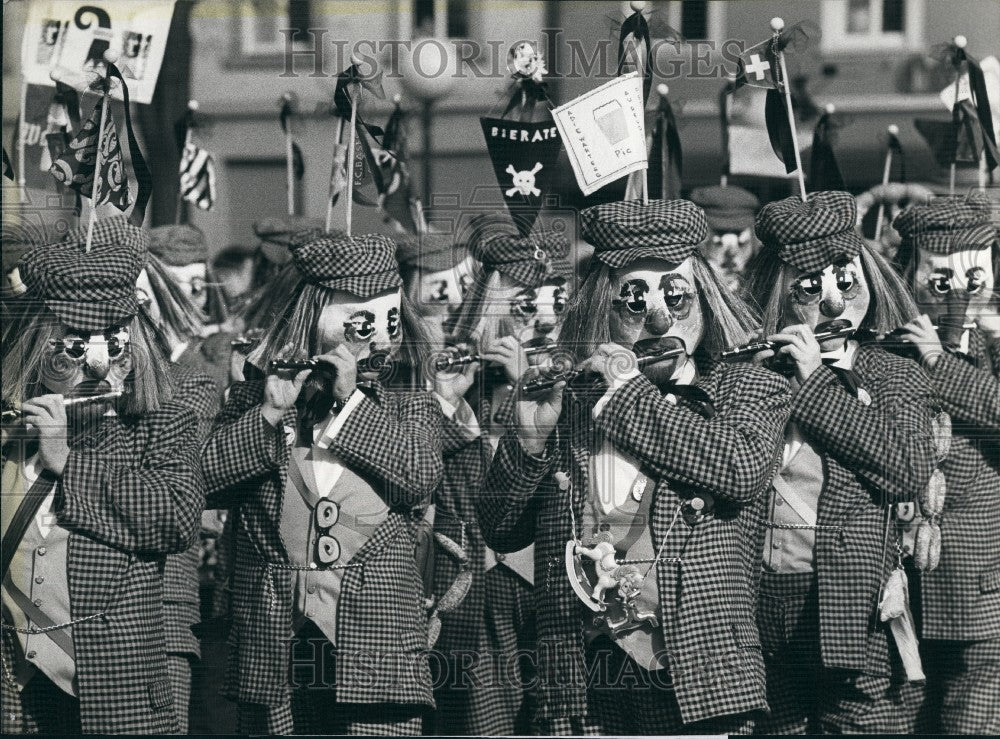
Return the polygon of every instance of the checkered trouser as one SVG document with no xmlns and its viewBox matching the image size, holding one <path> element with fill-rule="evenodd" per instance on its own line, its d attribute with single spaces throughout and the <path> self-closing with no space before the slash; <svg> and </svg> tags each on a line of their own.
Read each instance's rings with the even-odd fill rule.
<svg viewBox="0 0 1000 739">
<path fill-rule="evenodd" d="M 237 734 L 333 734 L 379 736 L 401 736 L 420 735 L 426 710 L 425 706 L 392 704 L 358 704 L 337 702 L 335 691 L 335 655 L 333 647 L 318 628 L 308 621 L 293 639 L 291 663 L 300 667 L 310 660 L 318 660 L 315 687 L 300 686 L 293 690 L 290 704 L 270 707 L 256 704 L 242 703 L 238 704 Z M 315 643 L 323 644 L 320 650 L 312 648 Z"/>
<path fill-rule="evenodd" d="M 919 690 L 916 686 L 893 684 L 888 677 L 878 677 L 822 668 L 820 652 L 818 593 L 815 575 L 811 573 L 764 574 L 761 579 L 758 612 L 758 622 L 765 659 L 768 703 L 771 712 L 757 723 L 756 732 L 768 734 L 841 733 L 910 733 L 914 730 Z"/>
<path fill-rule="evenodd" d="M 167 675 L 173 695 L 173 707 L 177 720 L 180 734 L 187 734 L 189 723 L 189 710 L 191 694 L 192 674 L 190 658 L 185 655 L 167 654 Z"/>
<path fill-rule="evenodd" d="M 1000 637 L 988 640 L 969 642 L 926 640 L 921 643 L 921 651 L 927 684 L 917 723 L 919 733 L 1000 735 Z"/>
<path fill-rule="evenodd" d="M 37 672 L 20 692 L 5 679 L 0 679 L 0 691 L 2 707 L 2 731 L 3 735 L 20 734 L 70 735 L 82 733 L 79 701 L 59 688 L 41 672 Z"/>
<path fill-rule="evenodd" d="M 600 637 L 588 648 L 586 658 L 591 664 L 600 657 L 607 657 L 607 683 L 591 685 L 588 689 L 588 715 L 535 721 L 535 734 L 564 736 L 722 734 L 735 735 L 749 735 L 754 727 L 758 712 L 716 717 L 688 724 L 682 721 L 680 708 L 673 691 L 668 687 L 671 683 L 668 670 L 661 670 L 655 678 L 638 682 L 631 679 L 637 675 L 649 674 L 637 666 L 626 653 L 607 639 Z M 615 675 L 629 675 L 625 680 L 616 680 Z"/>
<path fill-rule="evenodd" d="M 437 709 L 428 728 L 437 735 L 522 735 L 530 733 L 533 695 L 524 687 L 534 682 L 535 617 L 532 587 L 509 568 L 498 564 L 484 575 L 485 616 L 478 648 L 465 653 L 443 653 L 435 671 L 435 698 Z"/>
</svg>

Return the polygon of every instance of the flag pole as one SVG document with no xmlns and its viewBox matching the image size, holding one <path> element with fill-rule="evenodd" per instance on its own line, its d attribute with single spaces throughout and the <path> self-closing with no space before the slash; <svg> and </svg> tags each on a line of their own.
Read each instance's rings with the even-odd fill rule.
<svg viewBox="0 0 1000 739">
<path fill-rule="evenodd" d="M 333 202 L 333 194 L 332 190 L 335 173 L 335 169 L 338 165 L 337 149 L 342 143 L 344 124 L 344 120 L 341 116 L 337 116 L 334 156 L 331 171 L 330 186 L 328 189 L 328 196 L 325 221 L 325 231 L 329 232 L 332 224 Z"/>
<path fill-rule="evenodd" d="M 291 126 L 291 113 L 286 121 L 285 130 L 286 180 L 287 208 L 287 214 L 293 217 L 295 208 L 294 160 L 292 135 Z M 287 92 L 283 96 L 283 105 L 287 105 L 291 106 L 291 94 Z"/>
<path fill-rule="evenodd" d="M 953 107 L 952 111 L 954 117 L 954 106 L 959 105 L 960 91 L 960 84 L 964 59 L 956 65 L 955 92 Z M 956 150 L 953 155 L 950 167 L 950 176 L 949 195 L 953 197 L 955 193 L 955 188 L 957 169 L 955 158 L 957 154 L 957 145 Z M 963 51 L 967 45 L 967 38 L 963 35 L 956 35 L 953 40 L 954 46 Z M 954 137 L 957 143 L 957 131 Z"/>
<path fill-rule="evenodd" d="M 796 166 L 801 198 L 803 202 L 807 202 L 807 195 L 798 141 L 796 123 L 789 85 L 786 65 L 783 50 L 776 51 L 781 74 L 781 84 L 783 89 L 794 149 Z M 786 24 L 781 17 L 774 17 L 770 23 L 775 42 Z"/>
<path fill-rule="evenodd" d="M 346 232 L 349 238 L 352 234 L 352 214 L 355 152 L 356 146 L 356 129 L 357 111 L 363 88 L 359 83 L 354 97 L 352 95 L 352 102 L 347 163 L 346 224 Z"/>
<path fill-rule="evenodd" d="M 18 148 L 17 152 L 18 164 L 17 178 L 19 187 L 20 201 L 23 203 L 27 202 L 26 173 L 25 159 L 26 151 L 25 135 L 26 125 L 26 111 L 27 93 L 28 85 L 26 80 L 23 80 L 21 85 L 20 94 L 20 103 L 19 124 L 17 133 L 18 137 Z"/>
<path fill-rule="evenodd" d="M 102 144 L 109 107 L 110 89 L 111 82 L 110 73 L 106 73 L 100 119 L 97 136 L 94 174 L 91 195 L 91 208 L 89 217 L 85 248 L 86 253 L 90 252 L 92 244 L 93 229 L 97 219 L 97 201 L 101 176 L 102 158 Z M 107 63 L 114 64 L 119 57 L 116 53 L 109 50 L 104 52 L 104 58 Z"/>
<path fill-rule="evenodd" d="M 885 159 L 882 182 L 883 190 L 883 195 L 879 203 L 874 238 L 875 242 L 879 241 L 883 226 L 883 220 L 885 208 L 885 194 L 884 190 L 889 184 L 891 172 L 893 147 L 888 145 Z M 898 136 L 899 132 L 898 126 L 892 124 L 887 129 L 888 134 L 892 137 Z"/>
</svg>

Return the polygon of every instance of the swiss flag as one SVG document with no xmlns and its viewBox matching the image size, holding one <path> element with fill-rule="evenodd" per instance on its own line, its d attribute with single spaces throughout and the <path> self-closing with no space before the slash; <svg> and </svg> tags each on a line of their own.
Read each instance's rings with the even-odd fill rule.
<svg viewBox="0 0 1000 739">
<path fill-rule="evenodd" d="M 739 58 L 735 86 L 739 87 L 746 85 L 767 88 L 780 89 L 780 73 L 778 67 L 777 55 L 774 49 L 775 41 L 772 37 L 746 50 Z"/>
</svg>

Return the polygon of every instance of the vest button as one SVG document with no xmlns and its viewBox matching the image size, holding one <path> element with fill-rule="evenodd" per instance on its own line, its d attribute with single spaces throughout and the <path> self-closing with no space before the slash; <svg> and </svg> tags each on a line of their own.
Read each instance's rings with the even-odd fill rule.
<svg viewBox="0 0 1000 739">
<path fill-rule="evenodd" d="M 772 548 L 775 549 L 780 549 L 781 547 L 781 541 L 779 540 L 774 540 L 772 543 Z"/>
<path fill-rule="evenodd" d="M 780 496 L 775 498 L 775 504 L 776 506 L 780 506 L 784 504 L 784 500 Z"/>
<path fill-rule="evenodd" d="M 45 555 L 47 550 L 44 546 L 39 546 L 36 551 L 38 555 L 43 556 Z"/>
<path fill-rule="evenodd" d="M 311 595 L 316 593 L 316 587 L 317 586 L 311 585 L 307 587 L 307 593 Z"/>
<path fill-rule="evenodd" d="M 33 650 L 29 650 L 25 655 L 27 659 L 34 659 L 36 656 L 36 652 Z"/>
<path fill-rule="evenodd" d="M 44 581 L 44 577 L 42 576 L 37 576 L 35 579 L 36 584 L 42 584 Z"/>
<path fill-rule="evenodd" d="M 507 556 L 503 553 L 496 553 L 496 558 L 498 562 L 504 562 Z"/>
<path fill-rule="evenodd" d="M 36 607 L 41 607 L 43 601 L 39 598 L 35 598 L 33 602 Z"/>
</svg>

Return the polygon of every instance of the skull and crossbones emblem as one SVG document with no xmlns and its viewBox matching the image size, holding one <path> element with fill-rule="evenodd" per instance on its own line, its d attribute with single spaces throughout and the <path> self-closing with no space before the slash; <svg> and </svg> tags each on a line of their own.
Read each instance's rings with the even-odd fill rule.
<svg viewBox="0 0 1000 739">
<path fill-rule="evenodd" d="M 525 170 L 517 171 L 512 164 L 508 164 L 506 172 L 512 176 L 512 187 L 505 191 L 506 196 L 511 197 L 516 193 L 526 196 L 530 194 L 538 197 L 542 192 L 534 186 L 536 173 L 544 167 L 540 162 L 536 162 L 535 166 L 530 170 Z"/>
</svg>

